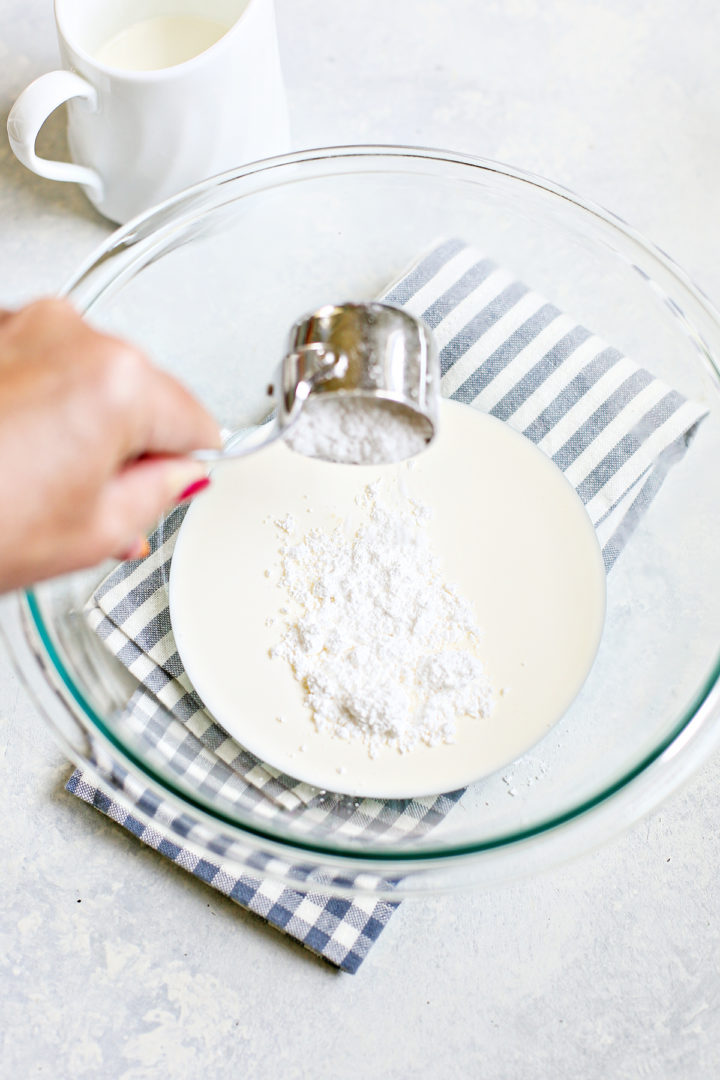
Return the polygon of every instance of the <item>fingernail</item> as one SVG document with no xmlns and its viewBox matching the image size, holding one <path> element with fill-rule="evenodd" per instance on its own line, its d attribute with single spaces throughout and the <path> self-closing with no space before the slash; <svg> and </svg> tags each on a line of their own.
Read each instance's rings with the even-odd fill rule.
<svg viewBox="0 0 720 1080">
<path fill-rule="evenodd" d="M 199 490 L 197 486 L 206 487 L 208 482 L 207 469 L 203 464 L 189 460 L 183 459 L 170 464 L 167 469 L 165 481 L 167 485 L 168 499 L 176 503 L 183 501 Z"/>
<path fill-rule="evenodd" d="M 201 491 L 207 488 L 210 484 L 210 478 L 206 476 L 197 480 L 184 489 L 177 498 L 178 503 L 189 500 L 190 499 Z"/>
<path fill-rule="evenodd" d="M 120 557 L 120 561 L 132 561 L 144 559 L 150 554 L 151 547 L 148 538 L 140 536 L 133 543 Z"/>
</svg>

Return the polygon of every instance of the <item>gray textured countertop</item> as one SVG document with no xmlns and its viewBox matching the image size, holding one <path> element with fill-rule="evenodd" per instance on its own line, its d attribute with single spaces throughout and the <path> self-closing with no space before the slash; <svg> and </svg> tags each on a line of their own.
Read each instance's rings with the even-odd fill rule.
<svg viewBox="0 0 720 1080">
<path fill-rule="evenodd" d="M 2 895 L 2 1075 L 92 1078 L 300 1077 L 327 1078 L 481 1076 L 483 1080 L 707 1078 L 720 1070 L 720 758 L 710 761 L 687 789 L 621 839 L 541 878 L 496 891 L 414 901 L 401 907 L 356 977 L 341 976 L 62 792 L 67 766 L 4 658 L 0 663 L 0 790 L 5 846 Z M 439 146 L 498 159 L 546 175 L 610 207 L 671 253 L 717 303 L 720 298 L 718 175 L 720 171 L 720 11 L 712 0 L 637 0 L 486 0 L 360 0 L 348 6 L 324 0 L 276 0 L 297 148 L 337 143 L 394 142 Z M 0 303 L 11 305 L 56 288 L 110 230 L 75 187 L 38 180 L 17 164 L 0 138 Z M 0 25 L 0 94 L 3 119 L 21 87 L 57 62 L 50 0 L 4 0 Z M 53 117 L 42 137 L 46 154 L 63 147 L 62 117 Z"/>
</svg>

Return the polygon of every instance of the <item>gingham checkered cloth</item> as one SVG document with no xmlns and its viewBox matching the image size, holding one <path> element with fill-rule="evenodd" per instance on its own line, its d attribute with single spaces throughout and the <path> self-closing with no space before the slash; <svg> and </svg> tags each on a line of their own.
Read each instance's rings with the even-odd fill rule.
<svg viewBox="0 0 720 1080">
<path fill-rule="evenodd" d="M 433 249 L 381 297 L 424 319 L 434 332 L 440 355 L 443 394 L 500 418 L 528 437 L 555 461 L 579 494 L 596 529 L 608 571 L 674 462 L 680 459 L 706 410 L 681 396 L 462 241 L 450 240 Z M 99 586 L 87 606 L 87 617 L 94 630 L 139 682 L 122 720 L 144 744 L 146 754 L 188 781 L 204 797 L 218 796 L 267 819 L 291 815 L 294 830 L 318 836 L 326 828 L 334 836 L 393 839 L 399 842 L 425 834 L 448 813 L 462 793 L 402 801 L 356 800 L 319 791 L 262 763 L 231 739 L 206 711 L 189 682 L 176 649 L 169 618 L 167 584 L 170 560 L 185 508 L 179 506 L 151 539 L 151 554 L 143 561 L 122 564 Z M 342 899 L 321 892 L 287 888 L 262 873 L 269 866 L 260 859 L 257 875 L 233 876 L 221 859 L 214 864 L 192 853 L 190 842 L 199 826 L 188 814 L 177 816 L 149 792 L 137 788 L 129 776 L 101 770 L 104 782 L 98 789 L 76 772 L 68 784 L 69 790 L 115 819 L 151 846 L 346 971 L 355 971 L 387 922 L 396 903 Z"/>
</svg>

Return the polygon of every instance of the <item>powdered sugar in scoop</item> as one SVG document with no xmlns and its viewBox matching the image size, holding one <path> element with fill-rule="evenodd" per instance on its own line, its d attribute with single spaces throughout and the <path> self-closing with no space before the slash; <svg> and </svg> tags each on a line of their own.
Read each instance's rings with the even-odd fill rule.
<svg viewBox="0 0 720 1080">
<path fill-rule="evenodd" d="M 377 484 L 366 488 L 361 501 L 365 517 L 354 534 L 344 522 L 330 532 L 316 527 L 294 542 L 295 529 L 288 537 L 286 520 L 279 524 L 284 533 L 280 554 L 280 585 L 293 609 L 272 655 L 287 662 L 303 687 L 317 729 L 343 739 L 362 740 L 373 757 L 384 747 L 406 753 L 423 744 L 432 746 L 455 741 L 457 717 L 487 718 L 493 705 L 492 691 L 479 656 L 480 631 L 472 607 L 444 578 L 438 558 L 432 552 L 426 529 L 429 512 L 407 496 L 397 479 L 392 480 L 388 497 L 381 500 Z"/>
<path fill-rule="evenodd" d="M 327 395 L 307 399 L 298 418 L 285 437 L 287 445 L 306 456 L 347 464 L 377 464 L 401 461 L 414 456 L 426 447 L 428 440 L 428 423 L 420 416 L 404 406 L 388 401 L 372 398 Z"/>
</svg>

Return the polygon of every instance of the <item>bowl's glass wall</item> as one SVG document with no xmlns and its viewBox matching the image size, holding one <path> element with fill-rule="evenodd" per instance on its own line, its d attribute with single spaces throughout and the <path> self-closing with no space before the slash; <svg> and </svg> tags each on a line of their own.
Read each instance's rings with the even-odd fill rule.
<svg viewBox="0 0 720 1080">
<path fill-rule="evenodd" d="M 266 388 L 282 355 L 288 330 L 297 317 L 323 303 L 373 298 L 440 237 L 461 236 L 686 395 L 703 401 L 710 410 L 684 460 L 673 470 L 609 577 L 607 624 L 598 659 L 578 700 L 543 742 L 504 773 L 475 784 L 439 827 L 405 842 L 391 832 L 356 839 L 343 828 L 348 802 L 329 793 L 322 798 L 328 811 L 313 824 L 282 811 L 260 820 L 254 807 L 192 792 L 175 759 L 148 750 L 122 719 L 131 683 L 84 622 L 81 607 L 108 567 L 39 587 L 35 592 L 42 627 L 92 732 L 101 728 L 166 789 L 190 795 L 213 813 L 280 839 L 360 855 L 375 851 L 442 854 L 500 844 L 543 828 L 599 800 L 639 770 L 677 735 L 716 678 L 720 632 L 720 468 L 720 397 L 712 357 L 720 354 L 720 330 L 710 309 L 663 260 L 612 221 L 567 197 L 502 169 L 408 153 L 354 153 L 347 151 L 255 168 L 201 188 L 126 231 L 76 281 L 70 293 L 96 325 L 134 340 L 191 386 L 228 428 L 259 421 L 267 412 Z M 467 465 L 470 471 L 491 466 L 478 460 Z"/>
</svg>

